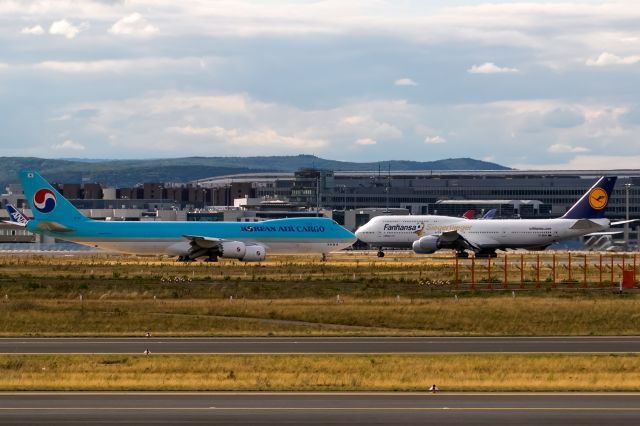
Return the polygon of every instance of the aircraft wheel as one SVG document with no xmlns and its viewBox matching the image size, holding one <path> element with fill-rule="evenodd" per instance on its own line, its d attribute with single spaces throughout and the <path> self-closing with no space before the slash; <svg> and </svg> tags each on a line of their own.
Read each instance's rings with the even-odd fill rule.
<svg viewBox="0 0 640 426">
<path fill-rule="evenodd" d="M 469 257 L 469 253 L 465 251 L 461 251 L 456 253 L 456 257 L 463 259 L 465 259 Z"/>
<path fill-rule="evenodd" d="M 377 257 L 381 258 L 385 256 L 385 255 L 384 251 L 380 250 L 379 252 L 378 250 Z"/>
</svg>

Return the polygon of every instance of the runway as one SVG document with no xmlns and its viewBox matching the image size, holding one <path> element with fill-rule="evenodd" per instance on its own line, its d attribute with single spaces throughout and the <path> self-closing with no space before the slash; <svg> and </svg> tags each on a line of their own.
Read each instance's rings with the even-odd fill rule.
<svg viewBox="0 0 640 426">
<path fill-rule="evenodd" d="M 0 338 L 0 353 L 11 354 L 131 354 L 142 353 L 147 349 L 154 354 L 296 354 L 422 353 L 617 353 L 640 352 L 640 336 L 618 336 L 616 337 L 358 337 L 333 337 L 209 338 L 168 338 L 164 337 L 136 338 Z"/>
<path fill-rule="evenodd" d="M 20 423 L 57 424 L 83 423 L 122 424 L 132 423 L 167 424 L 350 424 L 454 424 L 467 423 L 479 425 L 508 424 L 574 424 L 591 425 L 614 424 L 638 424 L 640 420 L 640 394 L 506 394 L 458 393 L 454 394 L 402 393 L 54 393 L 0 393 L 0 421 L 3 425 Z"/>
</svg>

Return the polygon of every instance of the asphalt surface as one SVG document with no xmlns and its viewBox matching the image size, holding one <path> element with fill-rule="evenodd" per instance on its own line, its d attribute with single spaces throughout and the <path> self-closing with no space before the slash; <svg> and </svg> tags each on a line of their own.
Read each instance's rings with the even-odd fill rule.
<svg viewBox="0 0 640 426">
<path fill-rule="evenodd" d="M 166 338 L 162 337 L 138 338 L 0 338 L 0 353 L 74 353 L 127 354 L 143 353 L 147 348 L 152 354 L 166 353 L 185 354 L 208 353 L 212 354 L 323 353 L 597 353 L 615 353 L 640 352 L 640 336 L 616 337 L 432 337 L 370 337 L 354 338 L 340 337 L 240 338 Z"/>
<path fill-rule="evenodd" d="M 4 425 L 32 423 L 39 424 L 141 424 L 327 424 L 461 424 L 491 425 L 498 424 L 592 425 L 613 424 L 640 424 L 640 394 L 465 394 L 339 393 L 85 393 L 1 393 L 0 398 L 0 423 Z"/>
</svg>

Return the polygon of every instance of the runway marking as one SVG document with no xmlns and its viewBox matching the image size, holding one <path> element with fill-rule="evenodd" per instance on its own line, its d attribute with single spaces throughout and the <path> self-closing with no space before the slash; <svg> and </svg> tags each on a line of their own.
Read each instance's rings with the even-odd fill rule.
<svg viewBox="0 0 640 426">
<path fill-rule="evenodd" d="M 345 356 L 360 356 L 364 355 L 381 356 L 399 356 L 416 355 L 433 356 L 458 355 L 560 355 L 605 355 L 609 354 L 616 355 L 636 355 L 640 354 L 640 349 L 636 351 L 631 350 L 625 351 L 590 351 L 586 352 L 582 351 L 532 351 L 528 352 L 522 351 L 479 351 L 475 350 L 459 352 L 443 351 L 399 352 L 392 351 L 386 352 L 370 352 L 366 351 L 358 352 L 342 352 L 338 351 L 330 352 L 315 352 L 311 351 L 303 352 L 195 352 L 191 351 L 185 352 L 164 352 L 157 349 L 148 355 L 144 355 L 143 351 L 131 352 L 56 352 L 0 352 L 0 355 L 14 356 L 23 355 L 58 355 L 62 356 L 81 355 L 96 355 L 103 356 L 107 355 L 150 356 L 170 355 L 172 356 L 183 355 L 187 356 L 206 355 L 241 355 L 245 356 L 254 355 L 271 355 L 284 356 L 293 355 L 300 356 L 304 355 L 311 356 L 315 355 L 320 356 L 336 355 Z"/>
<path fill-rule="evenodd" d="M 577 396 L 608 397 L 631 396 L 640 397 L 640 392 L 620 392 L 616 391 L 608 392 L 492 392 L 449 392 L 441 391 L 435 394 L 429 391 L 415 392 L 365 391 L 342 392 L 320 391 L 226 391 L 0 391 L 0 397 L 5 396 L 126 396 L 213 396 L 285 396 L 289 397 L 304 396 L 385 396 L 404 397 L 408 396 L 441 397 L 455 396 L 498 397 L 523 396 L 536 397 L 540 396 L 569 397 Z"/>
<path fill-rule="evenodd" d="M 592 412 L 596 411 L 615 412 L 640 412 L 640 407 L 216 407 L 104 407 L 0 407 L 0 412 L 5 411 L 210 411 L 307 411 L 324 411 L 328 410 L 333 411 L 441 411 L 445 410 L 456 411 L 587 411 Z"/>
</svg>

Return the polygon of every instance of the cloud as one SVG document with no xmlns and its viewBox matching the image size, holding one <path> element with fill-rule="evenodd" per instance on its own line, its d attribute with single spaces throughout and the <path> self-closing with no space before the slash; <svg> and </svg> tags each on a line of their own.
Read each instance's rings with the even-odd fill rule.
<svg viewBox="0 0 640 426">
<path fill-rule="evenodd" d="M 369 138 L 368 138 L 361 138 L 356 140 L 356 144 L 361 145 L 374 145 L 378 143 L 373 139 Z"/>
<path fill-rule="evenodd" d="M 108 73 L 141 72 L 151 70 L 165 70 L 169 68 L 173 68 L 189 72 L 196 72 L 203 69 L 203 64 L 206 69 L 210 63 L 220 62 L 215 58 L 199 58 L 195 57 L 175 58 L 150 57 L 148 58 L 126 59 L 118 59 L 87 61 L 45 61 L 34 65 L 34 68 L 39 69 L 63 73 Z"/>
<path fill-rule="evenodd" d="M 637 64 L 640 60 L 640 55 L 634 55 L 622 57 L 607 52 L 603 52 L 595 59 L 589 59 L 585 62 L 587 66 L 601 66 L 624 65 L 630 65 Z"/>
<path fill-rule="evenodd" d="M 331 108 L 308 109 L 275 102 L 266 102 L 254 99 L 246 94 L 208 95 L 187 92 L 167 91 L 123 99 L 78 104 L 72 107 L 56 111 L 54 116 L 73 117 L 80 111 L 89 109 L 96 112 L 91 117 L 74 122 L 74 133 L 86 140 L 104 140 L 102 144 L 96 143 L 96 149 L 113 151 L 126 148 L 127 156 L 138 155 L 147 152 L 150 142 L 158 152 L 175 155 L 181 152 L 196 155 L 263 155 L 310 153 L 334 156 L 336 152 L 346 155 L 363 143 L 372 144 L 366 139 L 380 143 L 402 137 L 402 132 L 395 122 L 406 120 L 415 106 L 402 101 L 375 101 L 350 103 Z M 51 123 L 62 131 L 68 128 L 63 120 Z"/>
<path fill-rule="evenodd" d="M 83 145 L 79 143 L 75 142 L 70 139 L 68 139 L 63 142 L 59 144 L 52 145 L 51 148 L 55 150 L 68 150 L 81 151 L 86 149 L 87 148 Z"/>
<path fill-rule="evenodd" d="M 520 170 L 604 170 L 627 169 L 636 170 L 640 161 L 640 155 L 615 156 L 589 155 L 579 155 L 565 163 L 529 164 L 514 164 L 513 167 Z"/>
<path fill-rule="evenodd" d="M 21 34 L 40 35 L 44 34 L 44 30 L 42 26 L 38 25 L 36 25 L 32 27 L 26 27 L 21 30 Z"/>
<path fill-rule="evenodd" d="M 68 39 L 72 39 L 76 37 L 80 32 L 85 30 L 90 26 L 86 23 L 83 23 L 78 26 L 74 25 L 65 19 L 61 19 L 63 20 L 56 21 L 52 23 L 49 29 L 49 33 L 53 35 L 60 35 L 65 37 Z"/>
<path fill-rule="evenodd" d="M 0 71 L 5 70 L 9 68 L 9 65 L 5 63 L 0 62 Z"/>
<path fill-rule="evenodd" d="M 585 118 L 583 113 L 579 110 L 575 108 L 559 107 L 561 108 L 556 108 L 544 114 L 543 119 L 544 124 L 549 127 L 558 128 L 570 128 L 578 126 L 585 123 Z"/>
<path fill-rule="evenodd" d="M 491 62 L 486 62 L 481 65 L 474 65 L 466 71 L 469 73 L 474 74 L 487 74 L 508 73 L 516 73 L 520 71 L 516 68 L 500 67 Z"/>
<path fill-rule="evenodd" d="M 403 78 L 396 80 L 394 83 L 394 85 L 399 86 L 416 86 L 418 85 L 416 82 L 409 78 Z"/>
<path fill-rule="evenodd" d="M 437 135 L 433 136 L 428 136 L 424 139 L 424 143 L 427 144 L 442 144 L 446 142 L 446 140 L 444 137 Z"/>
<path fill-rule="evenodd" d="M 282 135 L 275 130 L 270 128 L 264 128 L 256 130 L 245 131 L 237 129 L 228 129 L 219 126 L 207 127 L 195 127 L 188 125 L 183 127 L 175 126 L 166 128 L 166 132 L 180 134 L 188 136 L 207 136 L 213 138 L 218 139 L 222 142 L 244 146 L 248 145 L 253 146 L 271 146 L 277 148 L 285 147 L 298 148 L 320 148 L 327 143 L 323 140 L 306 138 L 298 135 Z"/>
<path fill-rule="evenodd" d="M 572 146 L 567 144 L 554 144 L 548 147 L 547 151 L 551 153 L 582 153 L 589 152 L 590 149 L 583 147 L 576 146 Z"/>
<path fill-rule="evenodd" d="M 117 35 L 148 36 L 152 35 L 158 32 L 158 28 L 150 23 L 139 13 L 133 13 L 122 18 L 113 24 L 109 30 L 110 33 Z"/>
</svg>

